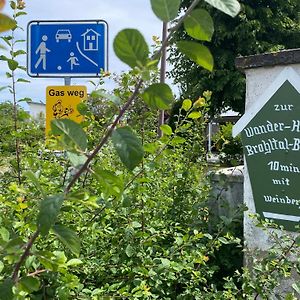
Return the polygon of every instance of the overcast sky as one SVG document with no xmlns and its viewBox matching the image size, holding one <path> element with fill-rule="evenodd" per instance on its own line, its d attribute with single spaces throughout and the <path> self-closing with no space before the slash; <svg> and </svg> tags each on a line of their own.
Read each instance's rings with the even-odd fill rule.
<svg viewBox="0 0 300 300">
<path fill-rule="evenodd" d="M 86 0 L 82 1 L 76 0 L 53 0 L 49 1 L 35 0 L 25 0 L 27 16 L 23 16 L 19 18 L 19 22 L 25 31 L 20 33 L 20 39 L 26 39 L 26 31 L 28 22 L 35 20 L 82 20 L 101 19 L 107 21 L 109 28 L 109 71 L 119 73 L 129 68 L 119 60 L 114 54 L 112 47 L 112 43 L 114 38 L 119 31 L 125 28 L 136 28 L 142 33 L 150 46 L 152 42 L 152 35 L 161 36 L 162 23 L 152 12 L 149 0 Z M 45 91 L 47 86 L 52 85 L 63 85 L 65 80 L 61 79 L 30 78 L 25 74 L 21 76 L 32 81 L 30 84 L 19 84 L 18 93 L 18 98 L 29 97 L 36 102 L 45 101 Z M 5 73 L 7 69 L 6 65 L 0 61 L 0 87 L 11 83 L 5 77 Z M 72 79 L 72 84 L 81 85 L 86 85 L 90 91 L 91 87 L 87 78 L 77 79 Z M 0 91 L 0 101 L 10 100 L 11 96 L 8 92 Z M 3 13 L 12 15 L 7 3 Z M 21 60 L 22 64 L 26 65 L 26 59 L 24 55 Z M 107 88 L 111 87 L 111 83 L 107 82 Z M 26 43 L 22 46 L 26 49 Z"/>
</svg>

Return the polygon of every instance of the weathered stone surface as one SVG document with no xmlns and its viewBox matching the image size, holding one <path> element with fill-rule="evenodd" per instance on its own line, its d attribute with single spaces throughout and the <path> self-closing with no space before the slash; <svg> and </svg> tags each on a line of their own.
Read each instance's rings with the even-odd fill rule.
<svg viewBox="0 0 300 300">
<path fill-rule="evenodd" d="M 237 210 L 243 203 L 243 194 L 244 170 L 244 166 L 236 166 L 238 167 L 224 168 L 220 169 L 215 173 L 211 174 L 212 187 L 212 195 L 211 199 L 210 204 L 214 212 L 219 216 L 225 216 L 230 218 L 234 216 Z"/>
<path fill-rule="evenodd" d="M 236 58 L 235 63 L 237 68 L 241 70 L 247 69 L 251 69 L 255 68 L 272 66 L 285 65 L 297 64 L 300 63 L 300 49 L 288 49 L 290 50 L 279 51 L 281 52 L 265 53 L 266 54 L 253 55 L 245 57 L 240 57 Z"/>
</svg>

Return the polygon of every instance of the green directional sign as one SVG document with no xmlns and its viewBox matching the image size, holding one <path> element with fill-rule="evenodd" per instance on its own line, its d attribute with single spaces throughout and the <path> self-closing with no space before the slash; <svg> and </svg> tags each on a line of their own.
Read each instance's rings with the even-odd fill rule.
<svg viewBox="0 0 300 300">
<path fill-rule="evenodd" d="M 237 129 L 241 131 L 241 134 L 252 190 L 256 211 L 262 218 L 271 219 L 276 223 L 284 226 L 286 230 L 292 231 L 296 231 L 296 226 L 300 225 L 300 92 L 300 84 L 299 77 L 295 78 L 296 73 L 287 70 L 281 77 L 280 84 L 277 88 L 273 84 L 273 90 L 267 94 L 258 107 L 244 118 L 241 122 L 243 126 Z M 293 78 L 298 80 L 298 85 L 296 82 Z"/>
</svg>

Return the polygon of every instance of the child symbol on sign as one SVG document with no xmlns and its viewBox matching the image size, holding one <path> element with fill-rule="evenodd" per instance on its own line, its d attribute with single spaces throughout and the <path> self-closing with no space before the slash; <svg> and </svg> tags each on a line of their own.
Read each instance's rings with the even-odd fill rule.
<svg viewBox="0 0 300 300">
<path fill-rule="evenodd" d="M 78 59 L 75 55 L 74 57 L 74 53 L 72 51 L 70 54 L 70 58 L 66 61 L 69 62 L 70 62 L 71 71 L 72 70 L 73 70 L 74 65 L 81 65 L 78 63 Z"/>
</svg>

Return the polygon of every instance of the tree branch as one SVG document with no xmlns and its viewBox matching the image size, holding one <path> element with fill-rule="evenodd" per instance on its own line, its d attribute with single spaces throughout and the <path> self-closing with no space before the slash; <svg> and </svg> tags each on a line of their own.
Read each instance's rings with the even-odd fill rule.
<svg viewBox="0 0 300 300">
<path fill-rule="evenodd" d="M 74 185 L 81 175 L 81 174 L 87 170 L 89 164 L 98 153 L 104 145 L 105 145 L 118 123 L 139 93 L 139 89 L 140 89 L 143 82 L 143 81 L 144 80 L 140 79 L 136 86 L 134 91 L 125 104 L 122 108 L 119 114 L 116 118 L 115 120 L 106 132 L 106 133 L 100 141 L 98 145 L 91 154 L 86 161 L 74 176 L 66 188 L 64 192 L 65 194 L 69 193 L 73 185 Z"/>
<path fill-rule="evenodd" d="M 34 272 L 27 274 L 28 277 L 33 277 L 37 275 L 48 271 L 47 269 L 40 269 L 42 270 L 37 270 Z"/>
<path fill-rule="evenodd" d="M 154 54 L 151 59 L 154 60 L 159 58 L 164 50 L 168 45 L 170 39 L 173 34 L 183 23 L 186 18 L 191 12 L 198 4 L 201 1 L 199 0 L 194 0 L 192 4 L 190 6 L 186 11 L 184 15 L 180 18 L 179 19 L 176 25 L 169 30 L 169 33 L 167 37 L 163 42 L 160 49 L 155 53 Z"/>
<path fill-rule="evenodd" d="M 18 274 L 21 267 L 23 263 L 30 254 L 30 250 L 33 245 L 39 234 L 39 230 L 36 230 L 35 232 L 30 239 L 27 244 L 25 248 L 25 250 L 20 259 L 16 264 L 15 267 L 12 277 L 13 282 L 16 283 L 18 280 Z"/>
</svg>

